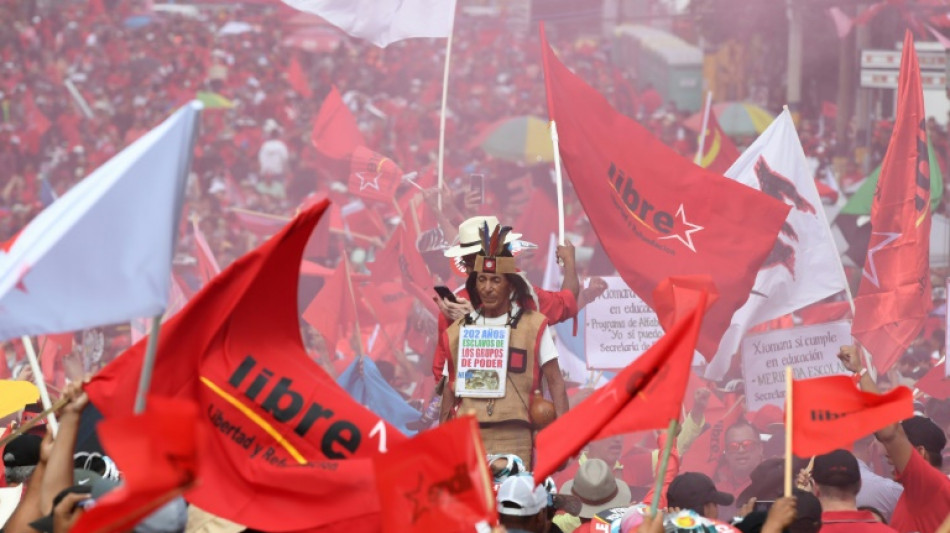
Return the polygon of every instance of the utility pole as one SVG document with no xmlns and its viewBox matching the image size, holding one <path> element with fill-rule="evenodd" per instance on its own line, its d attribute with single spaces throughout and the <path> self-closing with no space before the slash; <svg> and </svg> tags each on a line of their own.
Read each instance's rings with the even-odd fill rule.
<svg viewBox="0 0 950 533">
<path fill-rule="evenodd" d="M 800 111 L 801 95 L 802 61 L 802 16 L 800 2 L 796 0 L 786 0 L 787 14 L 789 20 L 788 39 L 787 79 L 786 94 L 786 102 L 792 112 L 793 117 L 797 119 Z"/>
</svg>

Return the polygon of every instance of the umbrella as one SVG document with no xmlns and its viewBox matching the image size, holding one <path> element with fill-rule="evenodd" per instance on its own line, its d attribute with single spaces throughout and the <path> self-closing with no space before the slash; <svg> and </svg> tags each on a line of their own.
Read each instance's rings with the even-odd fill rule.
<svg viewBox="0 0 950 533">
<path fill-rule="evenodd" d="M 541 118 L 533 116 L 519 116 L 500 120 L 486 127 L 470 146 L 478 146 L 491 156 L 502 160 L 532 164 L 553 161 L 553 150 L 547 121 Z"/>
<path fill-rule="evenodd" d="M 763 132 L 771 123 L 774 117 L 766 110 L 754 104 L 745 102 L 723 102 L 712 105 L 720 126 L 727 135 L 757 135 Z M 687 119 L 684 123 L 688 128 L 698 132 L 702 127 L 703 114 L 701 110 Z"/>
<path fill-rule="evenodd" d="M 242 34 L 242 33 L 254 31 L 254 29 L 252 25 L 246 22 L 238 21 L 229 21 L 218 30 L 218 36 L 235 35 Z"/>
<path fill-rule="evenodd" d="M 139 14 L 127 17 L 124 21 L 123 24 L 126 28 L 133 29 L 141 28 L 150 24 L 160 22 L 158 15 L 148 14 Z"/>
<path fill-rule="evenodd" d="M 321 26 L 299 29 L 282 40 L 282 46 L 287 47 L 298 48 L 310 52 L 331 52 L 337 49 L 341 41 L 341 37 L 338 31 L 331 27 Z"/>
<path fill-rule="evenodd" d="M 220 94 L 213 92 L 199 91 L 196 96 L 196 99 L 200 101 L 207 109 L 224 108 L 232 108 L 235 104 Z"/>
</svg>

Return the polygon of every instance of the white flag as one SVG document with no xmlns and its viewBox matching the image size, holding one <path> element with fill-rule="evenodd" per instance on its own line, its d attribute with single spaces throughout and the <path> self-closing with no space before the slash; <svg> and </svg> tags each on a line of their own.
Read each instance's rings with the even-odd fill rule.
<svg viewBox="0 0 950 533">
<path fill-rule="evenodd" d="M 787 314 L 845 289 L 845 283 L 838 256 L 813 176 L 810 171 L 790 114 L 786 109 L 726 172 L 726 176 L 770 195 L 793 206 L 771 253 L 761 267 L 748 300 L 734 315 L 730 326 L 721 340 L 718 351 L 705 372 L 707 378 L 720 379 L 725 375 L 746 331 L 755 325 Z"/>
<path fill-rule="evenodd" d="M 456 0 L 282 0 L 288 5 L 298 10 L 315 14 L 349 34 L 369 41 L 380 47 L 385 47 L 392 43 L 403 39 L 424 37 L 437 38 L 448 37 L 452 32 L 456 4 Z"/>
<path fill-rule="evenodd" d="M 163 313 L 169 293 L 170 273 L 193 139 L 201 105 L 193 101 L 104 164 L 45 209 L 13 238 L 0 247 L 0 340 L 30 335 L 73 331 Z"/>
</svg>

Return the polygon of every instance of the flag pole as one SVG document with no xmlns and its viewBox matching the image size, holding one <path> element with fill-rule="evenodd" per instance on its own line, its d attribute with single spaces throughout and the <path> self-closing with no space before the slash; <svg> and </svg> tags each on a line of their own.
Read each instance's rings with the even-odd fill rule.
<svg viewBox="0 0 950 533">
<path fill-rule="evenodd" d="M 144 413 L 146 406 L 146 398 L 150 385 L 157 353 L 158 339 L 165 310 L 151 318 L 152 322 L 141 371 L 133 409 L 133 413 L 137 415 Z M 200 120 L 200 112 L 204 105 L 193 101 L 189 105 L 198 106 L 194 124 L 190 133 L 187 148 L 187 155 L 182 162 L 179 171 L 185 178 L 182 182 L 186 184 L 188 174 L 191 168 L 196 142 L 198 137 Z M 181 206 L 178 206 L 177 217 L 181 217 Z M 175 245 L 173 242 L 173 250 Z"/>
<path fill-rule="evenodd" d="M 793 371 L 791 366 L 786 366 L 786 402 L 785 425 L 785 452 L 784 475 L 784 496 L 789 498 L 792 494 L 793 478 L 792 466 L 793 462 L 792 449 L 793 421 L 792 411 L 793 409 L 793 399 L 792 395 L 793 383 Z"/>
<path fill-rule="evenodd" d="M 356 303 L 355 294 L 352 283 L 348 258 L 344 250 L 343 258 L 346 277 L 348 289 L 353 307 L 354 319 L 356 330 L 356 336 L 357 356 L 361 358 L 364 354 L 361 339 L 361 330 L 359 322 L 358 311 Z M 330 349 L 336 349 L 334 347 Z"/>
<path fill-rule="evenodd" d="M 31 340 L 29 336 L 25 335 L 20 337 L 25 349 L 28 361 L 32 370 L 35 383 L 39 391 L 42 404 L 45 410 L 51 410 L 54 404 L 52 404 L 39 361 Z M 54 437 L 58 431 L 58 423 L 54 414 L 50 411 L 49 418 L 49 425 Z"/>
<path fill-rule="evenodd" d="M 707 94 L 699 138 L 698 149 L 693 162 L 698 165 L 701 163 L 704 150 L 709 118 L 711 108 L 712 92 L 707 90 Z"/>
<path fill-rule="evenodd" d="M 555 176 L 557 195 L 558 219 L 558 244 L 563 247 L 565 243 L 565 221 L 563 185 L 562 169 L 559 151 L 559 138 L 555 121 L 551 119 L 550 128 L 554 155 L 555 171 Z"/>
<path fill-rule="evenodd" d="M 651 506 L 651 516 L 655 517 L 658 510 L 662 492 L 663 485 L 671 453 L 672 446 L 675 439 L 675 433 L 677 426 L 677 421 L 674 417 L 670 422 L 667 433 L 667 439 L 661 455 L 658 469 L 656 474 L 656 478 Z"/>
<path fill-rule="evenodd" d="M 444 176 L 443 172 L 444 168 L 445 130 L 449 81 L 450 63 L 454 29 L 455 16 L 453 12 L 452 25 L 447 39 L 446 48 L 446 53 L 443 77 L 443 86 L 441 106 L 438 160 L 438 184 L 437 205 L 440 212 L 442 208 L 442 192 L 444 181 Z"/>
<path fill-rule="evenodd" d="M 146 396 L 149 389 L 157 351 L 159 332 L 163 315 L 160 314 L 153 317 L 149 334 L 145 355 L 141 372 L 139 378 L 139 383 L 135 398 L 134 409 L 134 414 L 142 414 L 146 406 Z"/>
</svg>

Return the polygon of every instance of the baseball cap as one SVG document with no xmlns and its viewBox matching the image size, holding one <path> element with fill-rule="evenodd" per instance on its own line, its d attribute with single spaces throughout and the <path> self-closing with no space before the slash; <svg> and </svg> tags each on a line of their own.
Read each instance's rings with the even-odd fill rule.
<svg viewBox="0 0 950 533">
<path fill-rule="evenodd" d="M 535 485 L 532 474 L 526 473 L 509 477 L 499 487 L 497 497 L 497 509 L 500 514 L 515 516 L 534 516 L 548 506 L 548 494 L 543 486 Z"/>
<path fill-rule="evenodd" d="M 687 472 L 677 476 L 670 484 L 667 490 L 668 506 L 684 509 L 691 509 L 699 513 L 707 503 L 715 503 L 726 507 L 734 502 L 734 497 L 730 494 L 718 491 L 710 477 L 704 474 L 695 472 Z"/>
<path fill-rule="evenodd" d="M 852 453 L 842 449 L 838 449 L 826 454 L 815 457 L 812 476 L 817 484 L 835 487 L 846 487 L 859 483 L 861 479 L 860 470 L 857 460 Z"/>
<path fill-rule="evenodd" d="M 40 459 L 40 451 L 42 439 L 40 436 L 31 434 L 21 434 L 6 444 L 3 450 L 3 462 L 5 467 L 11 467 L 34 466 L 38 464 Z"/>
</svg>

